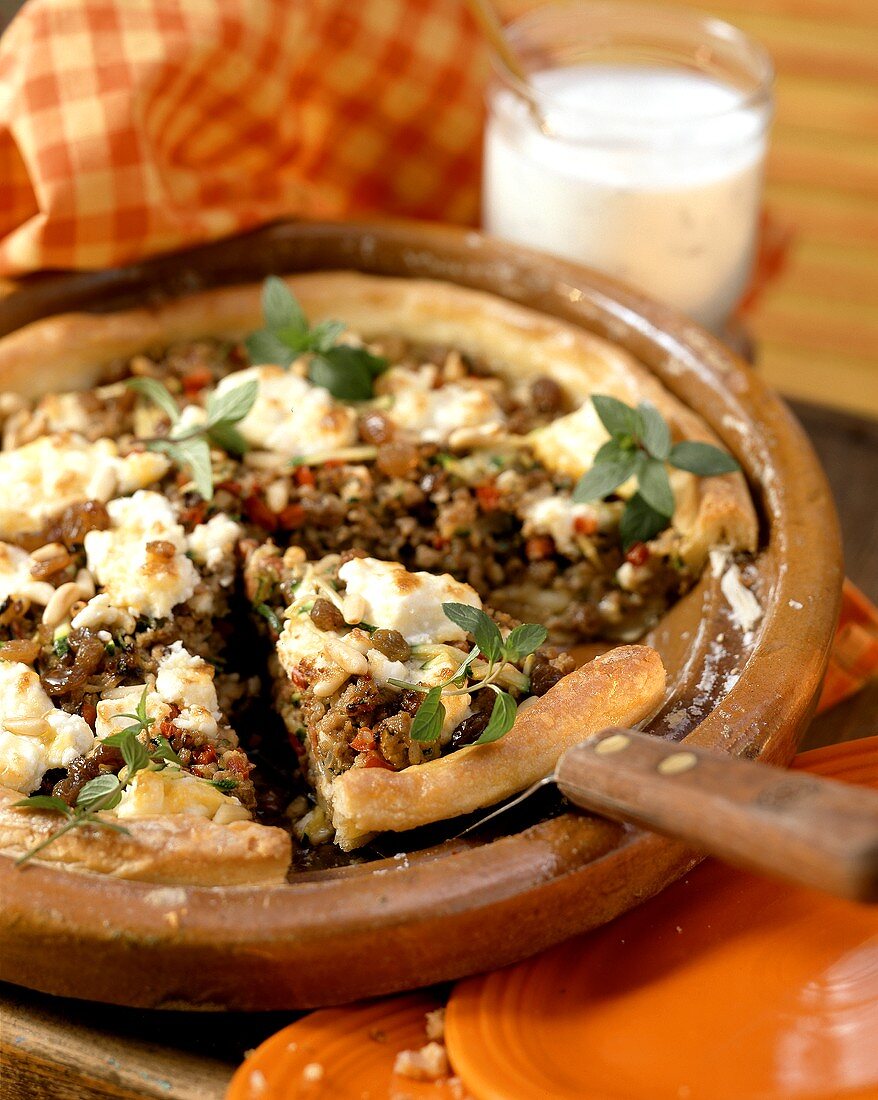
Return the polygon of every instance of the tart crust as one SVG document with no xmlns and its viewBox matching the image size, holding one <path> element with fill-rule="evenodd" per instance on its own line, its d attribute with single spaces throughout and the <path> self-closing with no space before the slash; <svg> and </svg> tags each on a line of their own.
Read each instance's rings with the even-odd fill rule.
<svg viewBox="0 0 878 1100">
<path fill-rule="evenodd" d="M 66 869 L 104 874 L 118 878 L 173 885 L 212 886 L 263 885 L 284 882 L 291 857 L 291 838 L 281 829 L 243 820 L 222 824 L 193 814 L 173 814 L 164 816 L 119 820 L 105 814 L 105 820 L 126 827 L 129 835 L 93 827 L 71 830 L 47 847 L 35 858 L 42 862 L 63 865 Z M 12 808 L 24 796 L 7 788 L 0 788 L 0 851 L 17 857 L 43 840 L 59 827 L 60 820 L 57 814 Z"/>
<path fill-rule="evenodd" d="M 447 756 L 396 772 L 373 768 L 354 768 L 340 775 L 331 785 L 332 819 L 338 845 L 346 851 L 361 845 L 373 833 L 407 830 L 488 807 L 550 774 L 562 753 L 595 732 L 610 726 L 631 726 L 648 718 L 661 704 L 665 690 L 665 671 L 658 653 L 646 646 L 621 646 L 570 673 L 518 716 L 513 727 L 500 741 L 480 746 L 469 746 Z"/>
</svg>

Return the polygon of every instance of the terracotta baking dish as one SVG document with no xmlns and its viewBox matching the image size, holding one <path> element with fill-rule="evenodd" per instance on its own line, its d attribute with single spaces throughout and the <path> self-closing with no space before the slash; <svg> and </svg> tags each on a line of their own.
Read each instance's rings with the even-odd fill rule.
<svg viewBox="0 0 878 1100">
<path fill-rule="evenodd" d="M 698 857 L 670 840 L 575 813 L 547 814 L 545 800 L 506 823 L 501 833 L 431 843 L 396 858 L 303 874 L 287 885 L 265 888 L 172 888 L 77 874 L 34 865 L 22 873 L 0 858 L 2 979 L 53 993 L 142 1006 L 253 1009 L 299 1008 L 330 1004 L 458 977 L 515 961 L 577 932 L 599 925 L 657 892 L 691 867 Z M 281 224 L 243 237 L 118 271 L 52 277 L 20 286 L 0 306 L 0 334 L 56 311 L 114 309 L 229 282 L 256 280 L 268 273 L 340 268 L 383 274 L 444 279 L 499 294 L 597 332 L 633 352 L 676 395 L 701 413 L 746 469 L 762 517 L 762 547 L 752 570 L 764 614 L 753 638 L 741 636 L 710 571 L 651 636 L 670 671 L 670 698 L 649 728 L 658 735 L 779 763 L 789 761 L 811 714 L 828 656 L 840 596 L 842 561 L 835 512 L 824 476 L 803 433 L 782 402 L 728 350 L 687 321 L 591 271 L 464 231 L 420 224 Z"/>
</svg>

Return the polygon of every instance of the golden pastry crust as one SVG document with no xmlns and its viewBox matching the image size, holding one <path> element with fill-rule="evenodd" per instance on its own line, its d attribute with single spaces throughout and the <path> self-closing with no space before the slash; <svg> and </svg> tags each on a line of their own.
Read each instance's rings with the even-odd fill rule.
<svg viewBox="0 0 878 1100">
<path fill-rule="evenodd" d="M 388 831 L 403 831 L 491 806 L 551 773 L 563 752 L 592 734 L 610 726 L 632 726 L 649 717 L 661 704 L 665 690 L 665 671 L 658 653 L 647 646 L 622 646 L 571 672 L 518 716 L 512 729 L 498 742 L 465 748 L 447 756 L 397 772 L 374 768 L 356 768 L 342 774 L 331 784 L 332 818 L 338 844 L 346 851 L 361 845 L 371 834 Z"/>
<path fill-rule="evenodd" d="M 608 393 L 630 404 L 649 399 L 662 413 L 674 432 L 687 439 L 716 443 L 717 439 L 700 417 L 677 400 L 629 354 L 585 330 L 487 293 L 437 281 L 364 275 L 350 272 L 325 272 L 287 277 L 286 281 L 313 322 L 332 317 L 342 321 L 368 340 L 387 333 L 426 343 L 445 344 L 486 360 L 498 374 L 519 378 L 551 375 L 582 401 L 594 393 Z M 100 315 L 73 313 L 37 321 L 0 340 L 0 387 L 34 397 L 48 390 L 84 388 L 94 384 L 109 361 L 179 340 L 208 336 L 237 338 L 261 326 L 261 287 L 256 284 L 210 290 L 155 306 Z M 674 476 L 678 502 L 673 525 L 682 535 L 681 554 L 690 566 L 700 569 L 711 546 L 723 545 L 735 550 L 754 551 L 757 543 L 757 518 L 742 474 L 701 479 L 676 471 Z"/>
<path fill-rule="evenodd" d="M 63 866 L 65 869 L 98 873 L 120 878 L 172 885 L 213 886 L 266 885 L 284 882 L 291 858 L 291 839 L 283 830 L 244 820 L 221 825 L 207 818 L 188 814 L 174 814 L 161 817 L 146 817 L 119 821 L 108 814 L 106 819 L 125 826 L 129 835 L 93 827 L 71 830 L 43 850 L 33 861 Z M 57 814 L 12 808 L 24 796 L 7 788 L 0 788 L 0 852 L 17 858 L 58 829 L 61 820 Z"/>
</svg>

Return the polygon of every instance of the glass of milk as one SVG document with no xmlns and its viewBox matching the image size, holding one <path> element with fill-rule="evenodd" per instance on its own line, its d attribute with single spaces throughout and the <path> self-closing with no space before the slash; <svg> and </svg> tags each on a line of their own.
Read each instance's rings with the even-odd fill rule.
<svg viewBox="0 0 878 1100">
<path fill-rule="evenodd" d="M 490 90 L 485 143 L 483 218 L 487 232 L 582 263 L 619 279 L 678 309 L 712 330 L 721 331 L 746 286 L 754 258 L 767 135 L 772 113 L 772 65 L 765 51 L 727 23 L 695 12 L 624 3 L 583 1 L 537 9 L 506 29 L 530 77 L 527 85 L 499 66 Z"/>
</svg>

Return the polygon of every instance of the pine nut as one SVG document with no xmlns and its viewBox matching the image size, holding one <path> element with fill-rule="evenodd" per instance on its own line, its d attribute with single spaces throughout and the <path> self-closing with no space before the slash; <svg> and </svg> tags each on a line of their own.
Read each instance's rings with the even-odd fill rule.
<svg viewBox="0 0 878 1100">
<path fill-rule="evenodd" d="M 51 600 L 55 594 L 56 590 L 52 585 L 44 581 L 28 581 L 19 588 L 17 595 L 19 597 L 28 599 L 33 603 L 42 606 L 46 606 Z"/>
<path fill-rule="evenodd" d="M 50 627 L 58 626 L 64 620 L 75 603 L 81 599 L 81 593 L 77 582 L 67 582 L 55 590 L 53 595 L 45 607 L 42 618 L 43 624 Z"/>
<path fill-rule="evenodd" d="M 275 514 L 282 512 L 289 502 L 289 486 L 287 482 L 282 480 L 276 480 L 271 483 L 266 490 L 265 497 L 268 508 Z"/>
<path fill-rule="evenodd" d="M 96 587 L 94 579 L 89 570 L 85 568 L 80 568 L 76 575 L 75 581 L 80 591 L 83 600 L 87 601 L 94 597 L 96 593 Z"/>
<path fill-rule="evenodd" d="M 118 487 L 118 479 L 116 471 L 111 465 L 105 465 L 97 470 L 91 479 L 87 491 L 88 498 L 105 502 L 112 498 Z"/>
<path fill-rule="evenodd" d="M 358 594 L 354 594 L 344 598 L 342 605 L 342 611 L 345 622 L 350 625 L 357 624 L 363 620 L 366 610 L 366 603 L 364 598 Z"/>
<path fill-rule="evenodd" d="M 66 548 L 61 544 L 57 542 L 51 542 L 43 545 L 32 552 L 30 556 L 34 562 L 39 562 L 46 561 L 63 554 L 67 553 Z"/>
<path fill-rule="evenodd" d="M 2 726 L 10 733 L 23 736 L 42 737 L 52 729 L 43 717 L 12 717 L 4 719 Z"/>
</svg>

